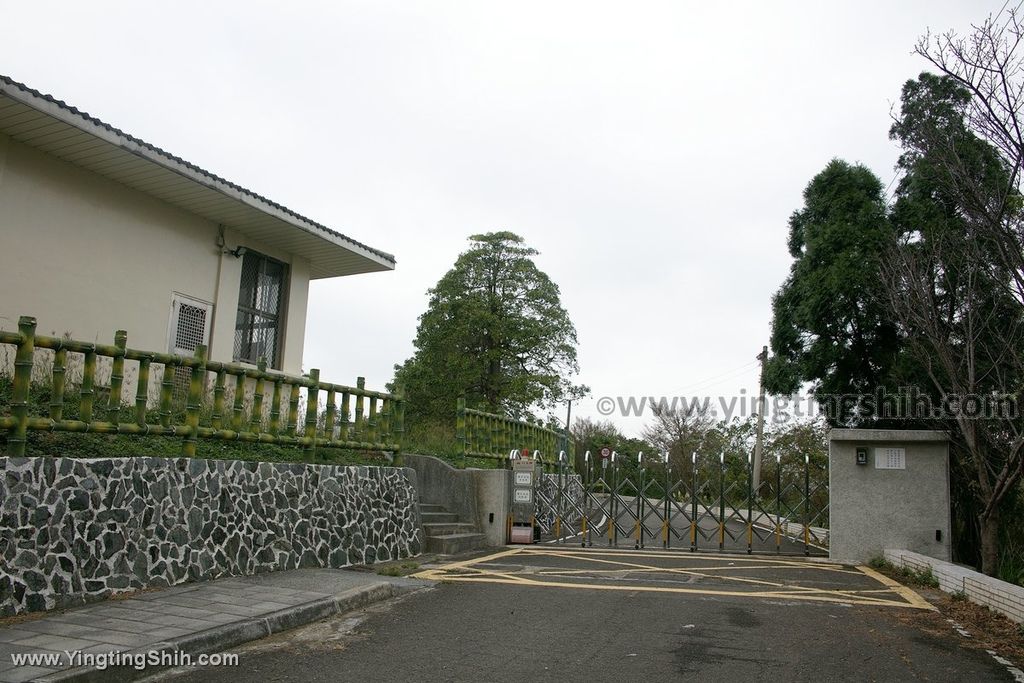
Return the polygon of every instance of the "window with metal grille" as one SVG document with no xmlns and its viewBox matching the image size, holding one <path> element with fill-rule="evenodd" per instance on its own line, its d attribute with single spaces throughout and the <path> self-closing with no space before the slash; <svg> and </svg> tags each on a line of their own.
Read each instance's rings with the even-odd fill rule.
<svg viewBox="0 0 1024 683">
<path fill-rule="evenodd" d="M 261 357 L 266 359 L 270 367 L 280 369 L 280 351 L 282 332 L 282 305 L 287 273 L 286 264 L 250 250 L 244 253 L 243 258 L 238 310 L 236 320 L 234 360 L 256 364 Z"/>
<path fill-rule="evenodd" d="M 177 315 L 177 322 L 174 346 L 180 349 L 194 352 L 199 345 L 205 342 L 205 336 L 207 309 L 185 303 L 180 303 Z"/>
<path fill-rule="evenodd" d="M 192 356 L 199 345 L 208 345 L 212 305 L 203 301 L 175 293 L 172 299 L 172 304 L 169 334 L 169 351 L 174 355 Z M 191 372 L 188 368 L 178 368 L 174 371 L 174 395 L 179 398 L 185 397 L 190 383 Z"/>
<path fill-rule="evenodd" d="M 169 351 L 174 354 L 191 356 L 200 344 L 208 345 L 209 337 L 209 327 L 212 310 L 212 304 L 180 294 L 176 293 L 172 296 L 171 316 L 169 330 Z"/>
</svg>

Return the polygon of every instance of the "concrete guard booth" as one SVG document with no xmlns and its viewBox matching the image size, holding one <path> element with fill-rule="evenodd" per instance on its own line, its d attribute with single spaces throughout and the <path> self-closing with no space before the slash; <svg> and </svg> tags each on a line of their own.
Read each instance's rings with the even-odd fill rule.
<svg viewBox="0 0 1024 683">
<path fill-rule="evenodd" d="M 839 562 L 859 564 L 881 555 L 886 548 L 905 549 L 945 561 L 951 561 L 949 470 L 949 440 L 947 432 L 924 430 L 833 429 L 829 438 L 830 518 L 830 558 Z"/>
</svg>

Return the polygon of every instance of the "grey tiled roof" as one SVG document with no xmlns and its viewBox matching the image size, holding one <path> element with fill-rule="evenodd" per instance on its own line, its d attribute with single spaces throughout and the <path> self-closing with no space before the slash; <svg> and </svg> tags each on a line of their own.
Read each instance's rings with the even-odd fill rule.
<svg viewBox="0 0 1024 683">
<path fill-rule="evenodd" d="M 215 183 L 226 185 L 235 191 L 250 197 L 288 215 L 297 221 L 366 250 L 393 264 L 395 260 L 394 256 L 366 245 L 350 238 L 261 195 L 206 170 L 141 139 L 137 138 L 50 95 L 31 88 L 0 73 L 0 84 L 14 87 L 32 96 L 40 98 L 89 123 L 101 127 L 114 134 L 143 148 L 154 155 L 162 157 L 181 165 Z"/>
</svg>

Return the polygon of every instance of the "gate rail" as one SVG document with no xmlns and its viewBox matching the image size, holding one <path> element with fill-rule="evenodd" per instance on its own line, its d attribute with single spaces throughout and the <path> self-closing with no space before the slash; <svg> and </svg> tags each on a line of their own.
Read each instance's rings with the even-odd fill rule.
<svg viewBox="0 0 1024 683">
<path fill-rule="evenodd" d="M 584 546 L 605 543 L 612 548 L 626 542 L 637 550 L 656 543 L 664 548 L 679 547 L 700 550 L 820 554 L 828 551 L 828 490 L 827 465 L 814 462 L 809 456 L 796 454 L 776 458 L 774 475 L 754 484 L 751 455 L 744 462 L 736 458 L 691 456 L 688 472 L 682 472 L 665 456 L 645 460 L 641 452 L 634 461 L 613 452 L 610 459 L 597 466 L 589 451 L 584 454 L 583 474 L 568 476 L 566 458 L 560 458 L 555 473 L 547 474 L 538 486 L 536 517 L 544 533 L 557 543 L 579 543 Z"/>
</svg>

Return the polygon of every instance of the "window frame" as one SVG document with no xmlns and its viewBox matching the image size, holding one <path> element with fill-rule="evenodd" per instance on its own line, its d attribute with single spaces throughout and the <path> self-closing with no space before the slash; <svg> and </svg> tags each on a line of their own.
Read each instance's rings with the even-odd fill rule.
<svg viewBox="0 0 1024 683">
<path fill-rule="evenodd" d="M 242 266 L 239 271 L 238 300 L 235 312 L 235 323 L 234 328 L 235 338 L 232 342 L 232 362 L 257 366 L 258 358 L 242 358 L 236 342 L 239 332 L 238 316 L 242 313 L 254 320 L 257 316 L 265 318 L 273 317 L 276 324 L 276 340 L 273 358 L 267 358 L 268 369 L 281 370 L 283 363 L 283 351 L 287 314 L 287 305 L 290 282 L 290 264 L 256 250 L 248 248 L 242 256 Z M 245 257 L 259 258 L 256 285 L 253 290 L 254 297 L 258 300 L 259 280 L 266 272 L 267 264 L 275 264 L 281 268 L 281 280 L 279 288 L 277 312 L 273 313 L 257 308 L 252 301 L 242 301 L 242 293 Z M 254 346 L 253 335 L 256 329 L 256 325 L 250 325 L 248 330 L 249 336 L 248 344 L 250 348 Z"/>
</svg>

